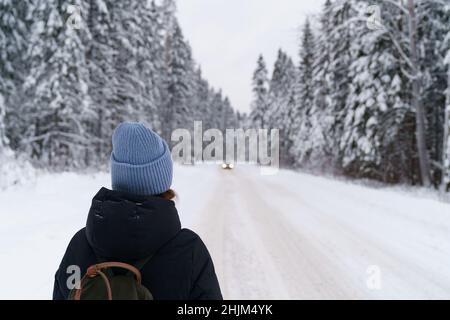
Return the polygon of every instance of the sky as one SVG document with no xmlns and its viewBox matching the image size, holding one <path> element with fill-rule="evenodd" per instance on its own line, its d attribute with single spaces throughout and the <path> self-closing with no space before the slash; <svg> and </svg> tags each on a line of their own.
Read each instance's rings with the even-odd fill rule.
<svg viewBox="0 0 450 320">
<path fill-rule="evenodd" d="M 270 73 L 273 68 L 278 49 L 282 48 L 298 63 L 300 27 L 307 17 L 319 13 L 325 0 L 179 0 L 177 4 L 177 14 L 185 36 L 191 45 L 195 59 L 201 66 L 204 76 L 213 87 L 222 89 L 225 95 L 229 97 L 236 110 L 249 112 L 252 99 L 251 80 L 259 53 L 264 55 Z"/>
</svg>

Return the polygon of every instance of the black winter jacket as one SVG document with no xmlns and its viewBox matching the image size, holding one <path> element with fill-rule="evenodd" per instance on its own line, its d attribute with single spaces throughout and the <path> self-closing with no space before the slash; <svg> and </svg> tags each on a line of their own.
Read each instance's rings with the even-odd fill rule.
<svg viewBox="0 0 450 320">
<path fill-rule="evenodd" d="M 132 195 L 102 188 L 94 198 L 88 216 L 86 227 L 80 230 L 72 239 L 55 276 L 53 300 L 67 299 L 69 292 L 66 283 L 68 278 L 71 274 L 67 272 L 67 268 L 72 265 L 80 266 L 81 276 L 85 274 L 88 267 L 99 262 L 99 259 L 110 261 L 119 261 L 133 264 L 138 260 L 151 256 L 152 257 L 141 270 L 144 285 L 150 290 L 156 300 L 168 300 L 181 299 L 185 300 L 208 299 L 223 299 L 215 272 L 212 260 L 204 244 L 197 234 L 187 229 L 181 229 L 179 217 L 173 201 L 157 197 L 149 197 Z"/>
</svg>

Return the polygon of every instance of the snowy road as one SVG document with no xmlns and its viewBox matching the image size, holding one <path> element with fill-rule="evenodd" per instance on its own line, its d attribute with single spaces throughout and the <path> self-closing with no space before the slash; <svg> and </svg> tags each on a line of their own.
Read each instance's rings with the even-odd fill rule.
<svg viewBox="0 0 450 320">
<path fill-rule="evenodd" d="M 272 176 L 260 176 L 255 168 L 238 168 L 232 172 L 217 170 L 215 189 L 208 203 L 193 224 L 211 248 L 225 296 L 232 298 L 340 299 L 345 298 L 450 298 L 450 207 L 431 199 L 416 199 L 412 196 L 390 191 L 376 190 L 311 176 L 285 172 Z M 374 265 L 379 274 L 379 288 L 366 285 L 377 274 L 372 273 Z"/>
<path fill-rule="evenodd" d="M 228 172 L 215 166 L 176 167 L 174 187 L 180 196 L 177 205 L 184 226 L 193 229 L 202 236 L 212 254 L 225 298 L 236 299 L 342 299 L 412 298 L 450 298 L 450 205 L 435 200 L 432 195 L 396 189 L 376 189 L 284 170 L 273 176 L 261 176 L 256 167 L 240 166 Z M 91 197 L 101 185 L 109 186 L 109 179 L 107 174 L 86 175 L 64 174 L 41 176 L 36 183 L 0 192 L 0 218 L 5 222 L 0 225 L 0 261 L 14 261 L 13 265 L 1 263 L 0 274 L 11 274 L 13 268 L 23 275 L 19 279 L 11 277 L 0 291 L 0 298 L 47 298 L 51 296 L 52 276 L 72 234 L 84 225 Z M 30 286 L 28 293 L 16 285 L 18 280 Z M 30 273 L 29 260 L 34 261 L 35 275 Z M 376 282 L 379 286 L 367 286 Z"/>
</svg>

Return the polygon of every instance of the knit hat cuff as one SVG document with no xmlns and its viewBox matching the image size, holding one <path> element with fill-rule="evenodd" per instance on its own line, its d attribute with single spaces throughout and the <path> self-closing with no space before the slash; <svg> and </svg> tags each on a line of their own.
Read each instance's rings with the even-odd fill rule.
<svg viewBox="0 0 450 320">
<path fill-rule="evenodd" d="M 173 172 L 171 154 L 169 149 L 167 143 L 163 140 L 164 152 L 160 157 L 149 163 L 140 165 L 135 165 L 127 163 L 118 162 L 114 157 L 114 153 L 111 154 L 111 166 L 112 186 L 113 190 L 125 192 L 140 195 L 155 195 L 160 194 L 168 190 L 172 184 Z"/>
</svg>

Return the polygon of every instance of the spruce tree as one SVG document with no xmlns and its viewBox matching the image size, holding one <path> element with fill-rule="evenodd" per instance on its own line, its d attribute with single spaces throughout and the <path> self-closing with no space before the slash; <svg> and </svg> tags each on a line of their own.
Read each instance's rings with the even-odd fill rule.
<svg viewBox="0 0 450 320">
<path fill-rule="evenodd" d="M 450 28 L 450 10 L 439 1 L 424 1 L 420 3 L 420 13 L 418 16 L 418 44 L 420 48 L 418 61 L 422 80 L 421 102 L 424 106 L 426 117 L 426 131 L 427 145 L 431 162 L 434 164 L 441 162 L 443 149 L 444 123 L 445 106 L 447 82 L 447 68 L 444 61 L 446 51 L 443 49 L 444 39 Z M 430 169 L 433 180 L 437 185 L 441 172 L 441 168 L 435 165 Z"/>
<path fill-rule="evenodd" d="M 0 155 L 2 154 L 3 150 L 7 144 L 5 126 L 4 120 L 5 118 L 6 110 L 3 97 L 0 93 Z"/>
<path fill-rule="evenodd" d="M 311 113 L 313 108 L 314 95 L 313 78 L 315 43 L 314 35 L 313 35 L 309 21 L 307 19 L 303 27 L 301 42 L 300 54 L 299 73 L 298 77 L 297 98 L 296 100 L 297 106 L 294 117 L 295 117 L 295 121 L 293 124 L 293 138 L 294 143 L 291 149 L 293 155 L 297 166 L 300 166 L 308 163 L 311 152 L 311 144 L 312 138 L 310 137 L 313 122 Z"/>
<path fill-rule="evenodd" d="M 254 97 L 251 108 L 252 108 L 250 115 L 250 120 L 256 128 L 268 128 L 268 111 L 269 107 L 268 94 L 268 73 L 264 59 L 262 55 L 260 55 L 257 62 L 257 67 L 253 75 L 253 93 Z"/>
<path fill-rule="evenodd" d="M 24 115 L 21 111 L 21 106 L 24 98 L 23 87 L 23 83 L 28 71 L 28 60 L 26 56 L 28 45 L 28 35 L 30 24 L 30 13 L 33 8 L 33 3 L 27 3 L 23 1 L 0 0 L 0 94 L 3 98 L 4 126 L 4 135 L 8 135 L 11 147 L 15 149 L 19 147 L 21 136 L 26 125 L 23 120 Z"/>
<path fill-rule="evenodd" d="M 88 112 L 88 101 L 87 97 L 88 79 L 87 68 L 85 58 L 85 49 L 81 39 L 86 31 L 85 27 L 75 30 L 66 25 L 66 5 L 56 0 L 48 1 L 39 0 L 35 14 L 35 22 L 32 27 L 28 57 L 31 65 L 29 74 L 25 83 L 28 100 L 24 103 L 25 108 L 24 112 L 33 119 L 26 133 L 26 138 L 23 143 L 30 155 L 39 161 L 55 168 L 75 167 L 83 165 L 83 159 L 79 159 L 88 142 L 83 125 L 83 118 Z M 80 1 L 75 3 L 81 5 Z"/>
<path fill-rule="evenodd" d="M 444 39 L 441 50 L 444 56 L 444 63 L 447 69 L 447 80 L 446 103 L 443 125 L 444 129 L 443 130 L 443 148 L 441 166 L 442 166 L 441 191 L 443 193 L 450 190 L 450 31 L 448 31 Z M 450 16 L 450 6 L 446 6 L 446 11 Z"/>
<path fill-rule="evenodd" d="M 191 48 L 185 40 L 180 27 L 176 20 L 173 25 L 173 30 L 168 31 L 165 51 L 166 59 L 166 66 L 164 82 L 164 101 L 162 102 L 160 111 L 162 122 L 162 133 L 165 138 L 170 141 L 171 132 L 175 129 L 180 128 L 184 128 L 192 123 L 191 114 L 188 106 L 194 85 L 194 64 L 192 58 Z"/>
<path fill-rule="evenodd" d="M 116 74 L 113 57 L 114 53 L 110 36 L 112 30 L 111 21 L 112 2 L 105 0 L 89 0 L 89 11 L 86 18 L 91 37 L 86 40 L 86 60 L 89 73 L 89 82 L 88 93 L 90 100 L 92 112 L 89 117 L 86 123 L 87 129 L 91 138 L 90 161 L 94 163 L 90 165 L 100 165 L 106 161 L 110 155 L 112 147 L 110 137 L 116 124 L 114 120 L 115 106 L 114 107 L 115 85 L 114 87 Z"/>
<path fill-rule="evenodd" d="M 291 129 L 293 125 L 293 117 L 287 114 L 290 112 L 290 108 L 295 108 L 294 104 L 291 104 L 297 82 L 297 70 L 291 58 L 287 56 L 287 54 L 280 49 L 276 60 L 272 77 L 270 80 L 269 93 L 269 109 L 268 116 L 271 129 L 272 128 L 276 128 L 280 130 L 280 162 L 283 166 L 292 164 L 292 160 L 289 151 L 292 144 L 291 135 Z"/>
<path fill-rule="evenodd" d="M 331 82 L 330 72 L 331 62 L 331 41 L 334 30 L 331 20 L 331 8 L 332 4 L 330 0 L 326 0 L 319 17 L 319 31 L 315 43 L 315 47 L 313 71 L 313 86 L 314 90 L 311 114 L 312 128 L 311 137 L 314 137 L 311 142 L 311 150 L 310 161 L 314 162 L 317 169 L 324 171 L 332 171 L 334 164 L 334 155 L 333 150 L 335 147 L 329 133 L 333 123 L 334 115 L 331 106 L 331 100 L 330 96 Z"/>
</svg>

